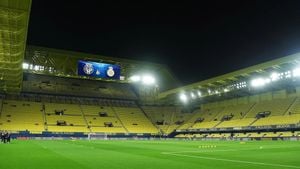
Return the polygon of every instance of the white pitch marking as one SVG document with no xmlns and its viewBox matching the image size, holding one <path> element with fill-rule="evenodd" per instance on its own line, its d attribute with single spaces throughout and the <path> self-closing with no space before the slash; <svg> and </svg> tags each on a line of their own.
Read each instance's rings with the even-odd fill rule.
<svg viewBox="0 0 300 169">
<path fill-rule="evenodd" d="M 165 155 L 169 155 L 178 156 L 186 157 L 195 158 L 211 160 L 222 161 L 237 163 L 241 163 L 257 165 L 272 166 L 278 167 L 295 168 L 300 168 L 300 166 L 287 165 L 279 164 L 264 163 L 260 162 L 247 161 L 237 160 L 225 159 L 221 158 L 207 157 L 200 156 L 186 155 L 182 154 L 181 154 L 170 153 Z"/>
<path fill-rule="evenodd" d="M 229 151 L 240 151 L 238 150 L 232 149 L 230 150 L 214 150 L 208 151 L 210 150 L 206 150 L 198 151 L 200 150 L 196 151 L 185 151 L 171 152 L 161 152 L 161 154 L 170 154 L 185 153 L 194 153 L 192 152 L 196 153 L 200 153 L 213 152 L 221 152 L 226 151 L 224 152 Z"/>
<path fill-rule="evenodd" d="M 204 152 L 202 153 L 211 152 L 220 152 L 235 151 L 242 151 L 253 150 L 257 150 L 257 148 L 250 148 L 252 149 L 248 148 L 250 149 L 222 149 L 224 150 L 220 149 L 222 150 L 211 149 L 207 149 L 203 150 L 204 149 L 200 150 L 189 151 L 185 151 L 169 152 L 161 152 L 161 154 L 172 154 L 183 153 L 196 152 L 200 153 Z"/>
</svg>

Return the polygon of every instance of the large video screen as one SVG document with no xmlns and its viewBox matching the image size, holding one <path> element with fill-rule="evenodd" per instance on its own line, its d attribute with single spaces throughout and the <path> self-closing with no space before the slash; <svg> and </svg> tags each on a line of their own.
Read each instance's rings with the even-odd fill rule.
<svg viewBox="0 0 300 169">
<path fill-rule="evenodd" d="M 98 78 L 99 78 L 118 79 L 119 81 L 120 77 L 121 69 L 119 65 L 108 64 L 106 63 L 101 63 L 90 61 L 85 61 L 79 60 L 78 63 L 78 75 L 81 76 L 86 76 Z"/>
</svg>

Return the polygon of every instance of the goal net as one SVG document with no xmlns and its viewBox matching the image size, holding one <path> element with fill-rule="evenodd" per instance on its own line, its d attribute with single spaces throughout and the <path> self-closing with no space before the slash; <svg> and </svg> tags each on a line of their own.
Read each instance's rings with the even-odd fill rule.
<svg viewBox="0 0 300 169">
<path fill-rule="evenodd" d="M 88 136 L 88 140 L 107 140 L 107 134 L 105 133 L 89 133 Z"/>
</svg>

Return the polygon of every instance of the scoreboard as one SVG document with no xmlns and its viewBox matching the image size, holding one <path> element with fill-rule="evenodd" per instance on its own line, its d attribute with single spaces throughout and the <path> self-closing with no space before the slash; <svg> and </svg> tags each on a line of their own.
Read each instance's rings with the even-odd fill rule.
<svg viewBox="0 0 300 169">
<path fill-rule="evenodd" d="M 91 61 L 87 61 L 79 60 L 78 63 L 78 68 L 77 66 L 78 71 L 77 71 L 79 76 L 85 76 L 99 78 L 109 79 L 113 79 L 120 80 L 121 69 L 119 65 L 110 64 L 104 63 L 95 62 Z"/>
</svg>

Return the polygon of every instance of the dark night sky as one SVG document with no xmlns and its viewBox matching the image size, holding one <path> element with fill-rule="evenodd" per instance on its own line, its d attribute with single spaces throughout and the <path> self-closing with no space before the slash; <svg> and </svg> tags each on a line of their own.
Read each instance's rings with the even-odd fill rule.
<svg viewBox="0 0 300 169">
<path fill-rule="evenodd" d="M 196 4 L 180 3 L 152 3 L 141 3 L 137 4 L 119 3 L 104 3 L 99 0 L 92 1 L 88 0 L 74 1 L 51 0 L 45 1 L 33 0 L 32 5 L 28 37 L 28 44 L 111 56 L 155 62 L 168 65 L 176 76 L 185 84 L 202 80 L 256 64 L 298 52 L 300 52 L 300 0 L 289 1 L 285 0 L 279 1 L 250 0 L 246 1 L 200 1 Z"/>
</svg>

